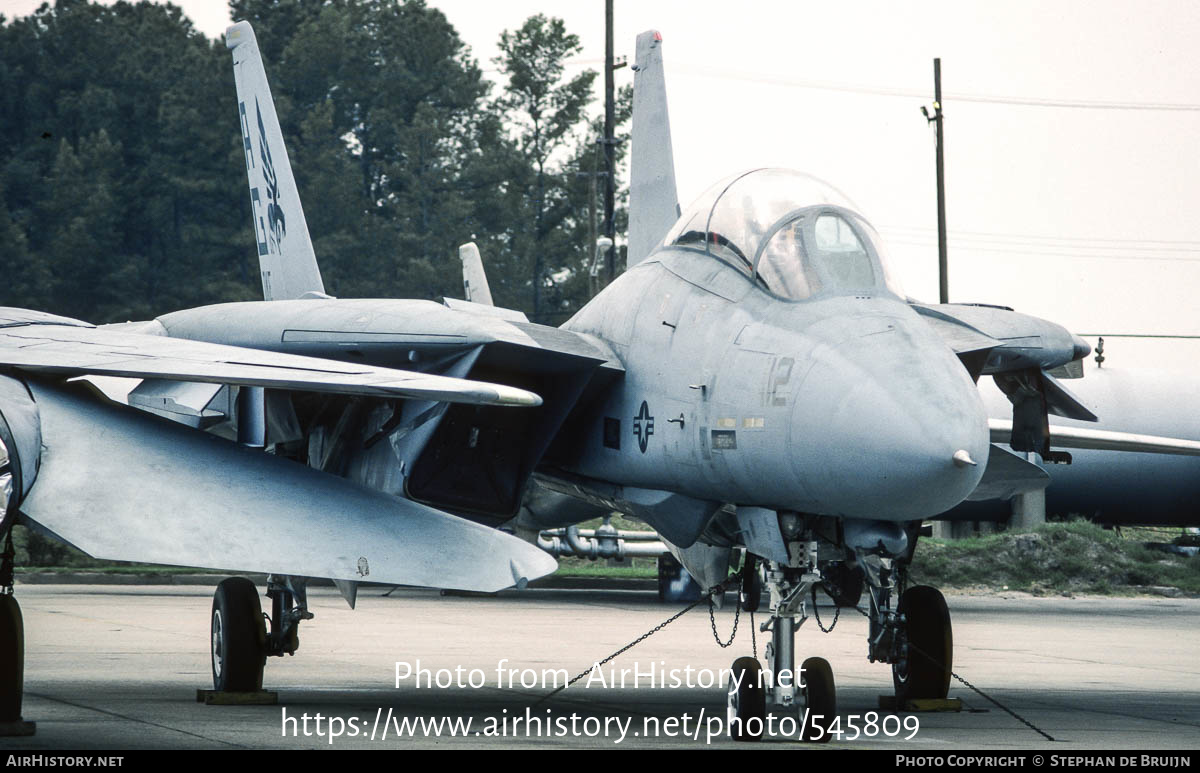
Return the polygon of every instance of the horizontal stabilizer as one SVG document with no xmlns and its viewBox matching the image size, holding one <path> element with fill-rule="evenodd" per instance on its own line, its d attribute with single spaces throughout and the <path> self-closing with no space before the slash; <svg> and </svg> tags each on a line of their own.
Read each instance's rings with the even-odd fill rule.
<svg viewBox="0 0 1200 773">
<path fill-rule="evenodd" d="M 1077 397 L 1073 394 L 1054 377 L 1048 372 L 1042 371 L 1042 381 L 1046 398 L 1047 411 L 1051 414 L 1075 420 L 1095 422 L 1099 419 L 1094 413 L 1081 403 Z"/>
<path fill-rule="evenodd" d="M 532 392 L 505 385 L 278 353 L 151 335 L 120 332 L 78 324 L 39 323 L 0 327 L 0 365 L 33 372 L 95 375 L 253 386 L 288 390 L 357 395 L 422 399 L 455 403 L 518 406 L 540 406 L 541 398 Z M 16 310 L 0 309 L 0 319 L 5 312 Z"/>
<path fill-rule="evenodd" d="M 554 571 L 557 562 L 537 547 L 509 535 L 413 502 L 377 492 L 339 478 L 126 408 L 94 400 L 63 387 L 30 382 L 41 416 L 44 450 L 38 480 L 20 509 L 26 516 L 87 553 L 98 558 L 241 571 L 489 592 L 523 584 Z"/>
<path fill-rule="evenodd" d="M 471 301 L 445 297 L 443 305 L 453 310 L 479 316 L 492 317 L 514 322 L 529 323 L 528 317 L 521 311 Z"/>
<path fill-rule="evenodd" d="M 1050 440 L 1052 447 L 1067 449 L 1121 451 L 1194 456 L 1200 456 L 1200 441 L 1140 434 L 1110 431 L 1052 424 L 1050 428 Z M 1012 421 L 996 419 L 988 419 L 992 443 L 1010 442 L 1012 430 Z"/>
<path fill-rule="evenodd" d="M 1015 495 L 1046 488 L 1050 481 L 1049 476 L 1044 469 L 1009 450 L 993 443 L 990 449 L 988 462 L 981 480 L 977 487 L 966 499 L 976 501 L 995 499 L 1007 500 Z"/>
</svg>

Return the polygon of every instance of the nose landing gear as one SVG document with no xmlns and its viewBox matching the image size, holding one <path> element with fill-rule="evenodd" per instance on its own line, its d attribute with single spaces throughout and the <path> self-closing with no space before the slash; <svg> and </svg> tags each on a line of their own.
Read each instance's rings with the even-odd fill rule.
<svg viewBox="0 0 1200 773">
<path fill-rule="evenodd" d="M 770 618 L 761 625 L 762 631 L 771 633 L 772 639 L 765 652 L 771 671 L 765 672 L 756 658 L 739 657 L 732 666 L 728 689 L 727 717 L 729 737 L 738 741 L 758 740 L 767 724 L 767 704 L 782 710 L 797 712 L 797 722 L 804 740 L 819 742 L 830 740 L 828 730 L 837 717 L 835 684 L 831 667 L 825 659 L 817 657 L 807 658 L 797 673 L 794 643 L 795 633 L 808 617 L 806 600 L 822 579 L 817 567 L 817 543 L 806 542 L 799 558 L 786 565 L 771 561 L 764 562 L 762 573 L 763 584 L 770 594 Z M 752 572 L 753 563 L 748 560 L 746 569 Z M 747 590 L 753 593 L 754 584 L 748 584 Z"/>
<path fill-rule="evenodd" d="M 772 635 L 766 650 L 766 668 L 754 658 L 739 658 L 734 664 L 728 692 L 729 736 L 738 741 L 757 740 L 767 726 L 767 707 L 799 711 L 801 737 L 811 741 L 826 741 L 838 728 L 836 690 L 832 670 L 824 658 L 806 658 L 799 672 L 795 671 L 794 635 L 809 615 L 805 601 L 811 595 L 815 606 L 814 588 L 822 585 L 839 606 L 855 606 L 864 586 L 869 596 L 868 660 L 891 665 L 897 709 L 911 709 L 913 702 L 946 700 L 952 675 L 953 641 L 950 613 L 942 593 L 930 586 L 907 587 L 907 571 L 919 534 L 916 523 L 905 527 L 892 522 L 846 521 L 838 540 L 825 536 L 820 544 L 820 527 L 783 529 L 789 562 L 765 561 L 756 573 L 753 556 L 748 556 L 743 572 L 743 610 L 757 608 L 756 583 L 748 580 L 753 575 L 770 594 L 770 617 L 759 629 Z M 759 678 L 756 685 L 743 684 L 752 674 Z"/>
</svg>

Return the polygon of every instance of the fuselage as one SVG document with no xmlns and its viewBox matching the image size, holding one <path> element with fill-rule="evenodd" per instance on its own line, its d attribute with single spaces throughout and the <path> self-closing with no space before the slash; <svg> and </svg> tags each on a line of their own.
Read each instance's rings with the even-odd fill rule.
<svg viewBox="0 0 1200 773">
<path fill-rule="evenodd" d="M 675 491 L 696 498 L 834 516 L 908 521 L 926 517 L 958 504 L 978 483 L 988 458 L 988 428 L 980 395 L 963 365 L 938 335 L 902 300 L 882 291 L 792 301 L 776 297 L 735 267 L 698 249 L 665 248 L 620 277 L 563 327 L 606 341 L 626 367 L 625 379 L 614 386 L 578 444 L 587 450 L 570 472 L 622 485 Z M 976 466 L 953 460 L 963 450 Z"/>
</svg>

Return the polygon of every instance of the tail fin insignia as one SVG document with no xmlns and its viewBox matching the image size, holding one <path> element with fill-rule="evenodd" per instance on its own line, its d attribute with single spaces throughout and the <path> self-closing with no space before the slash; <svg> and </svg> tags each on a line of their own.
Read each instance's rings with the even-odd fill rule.
<svg viewBox="0 0 1200 773">
<path fill-rule="evenodd" d="M 226 43 L 233 53 L 234 71 L 255 234 L 265 299 L 272 300 L 324 296 L 324 288 L 312 245 L 257 42 L 250 24 L 243 21 L 233 25 L 226 31 Z M 246 106 L 252 102 L 255 114 L 252 122 Z"/>
</svg>

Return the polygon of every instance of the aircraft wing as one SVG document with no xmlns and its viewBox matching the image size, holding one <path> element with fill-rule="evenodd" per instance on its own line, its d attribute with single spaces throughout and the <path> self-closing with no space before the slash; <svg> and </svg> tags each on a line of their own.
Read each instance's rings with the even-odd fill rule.
<svg viewBox="0 0 1200 773">
<path fill-rule="evenodd" d="M 531 407 L 541 405 L 541 398 L 532 392 L 507 385 L 273 352 L 99 328 L 74 320 L 21 310 L 0 308 L 0 367 L 34 373 L 113 376 L 240 385 L 309 392 L 416 399 L 480 405 Z"/>
<path fill-rule="evenodd" d="M 1054 424 L 1049 427 L 1053 446 L 1071 449 L 1120 451 L 1195 456 L 1200 456 L 1200 441 L 1150 435 L 1102 430 Z M 1012 421 L 998 419 L 988 419 L 992 443 L 1009 442 L 1012 435 Z"/>
<path fill-rule="evenodd" d="M 414 502 L 377 492 L 338 477 L 128 408 L 93 398 L 81 390 L 48 382 L 0 378 L 0 473 L 10 478 L 0 499 L 0 516 L 16 507 L 34 523 L 93 556 L 108 559 L 290 575 L 491 592 L 524 583 L 553 571 L 557 562 L 533 544 Z"/>
</svg>

